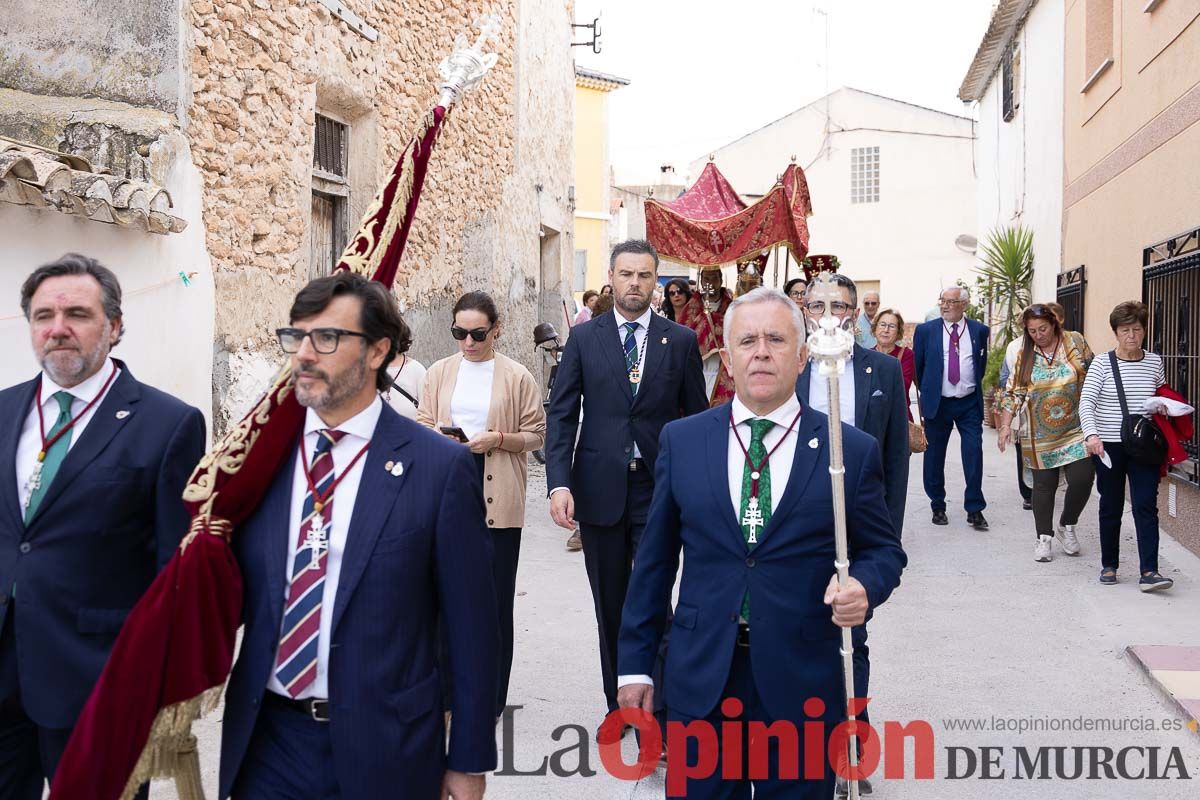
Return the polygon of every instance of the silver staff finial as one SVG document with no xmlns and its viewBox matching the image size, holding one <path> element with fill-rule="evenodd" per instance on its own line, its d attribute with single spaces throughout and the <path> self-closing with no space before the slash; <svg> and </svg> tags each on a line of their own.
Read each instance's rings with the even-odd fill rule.
<svg viewBox="0 0 1200 800">
<path fill-rule="evenodd" d="M 468 46 L 466 34 L 461 33 L 456 37 L 454 52 L 440 63 L 439 70 L 442 76 L 441 91 L 438 104 L 448 110 L 461 99 L 463 93 L 479 85 L 487 71 L 493 67 L 499 58 L 496 53 L 484 53 L 483 48 L 489 42 L 498 42 L 501 23 L 493 13 L 477 17 L 475 25 L 481 31 L 474 44 Z"/>
</svg>

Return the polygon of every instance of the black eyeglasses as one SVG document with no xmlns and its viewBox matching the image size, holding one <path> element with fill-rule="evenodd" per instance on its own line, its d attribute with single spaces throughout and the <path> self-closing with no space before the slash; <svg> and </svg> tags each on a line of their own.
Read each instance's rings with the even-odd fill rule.
<svg viewBox="0 0 1200 800">
<path fill-rule="evenodd" d="M 679 290 L 671 290 L 667 292 L 669 296 L 683 296 L 683 292 Z"/>
<path fill-rule="evenodd" d="M 829 303 L 832 313 L 837 314 L 843 314 L 847 312 L 853 307 L 848 304 L 838 301 L 833 301 Z M 805 306 L 807 310 L 815 314 L 823 314 L 825 310 L 825 301 L 817 300 L 809 303 Z"/>
<path fill-rule="evenodd" d="M 369 341 L 369 337 L 364 333 L 337 328 L 316 328 L 309 331 L 296 328 L 279 328 L 275 332 L 282 350 L 288 354 L 294 354 L 299 351 L 305 338 L 309 338 L 315 351 L 320 354 L 331 354 L 337 351 L 341 336 L 352 336 L 361 338 Z"/>
<path fill-rule="evenodd" d="M 469 330 L 458 326 L 452 326 L 450 330 L 454 339 L 460 341 L 465 340 L 469 335 L 474 342 L 483 342 L 489 333 L 493 330 L 494 326 L 490 326 L 487 328 L 477 328 Z"/>
</svg>

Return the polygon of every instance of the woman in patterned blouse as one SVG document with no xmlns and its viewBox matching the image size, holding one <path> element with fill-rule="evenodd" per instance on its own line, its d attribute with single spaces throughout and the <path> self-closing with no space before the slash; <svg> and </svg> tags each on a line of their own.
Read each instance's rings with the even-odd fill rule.
<svg viewBox="0 0 1200 800">
<path fill-rule="evenodd" d="M 1025 465 L 1033 472 L 1032 502 L 1036 528 L 1035 561 L 1051 561 L 1051 543 L 1056 537 L 1065 555 L 1078 556 L 1080 551 L 1074 527 L 1089 498 L 1094 479 L 1094 467 L 1086 448 L 1078 410 L 1080 391 L 1093 355 L 1082 334 L 1063 330 L 1062 324 L 1049 306 L 1035 303 L 1024 311 L 1021 320 L 1024 336 L 1014 369 L 1001 393 L 998 444 L 1001 453 L 1013 439 L 1012 422 L 1015 416 L 1019 421 L 1021 450 Z M 1059 484 L 1060 470 L 1065 473 L 1067 488 L 1063 510 L 1056 529 L 1053 521 L 1055 496 Z"/>
</svg>

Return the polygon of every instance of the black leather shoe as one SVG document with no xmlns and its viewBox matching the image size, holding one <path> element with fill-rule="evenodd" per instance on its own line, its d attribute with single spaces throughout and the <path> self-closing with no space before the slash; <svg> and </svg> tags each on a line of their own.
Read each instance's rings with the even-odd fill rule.
<svg viewBox="0 0 1200 800">
<path fill-rule="evenodd" d="M 1032 501 L 1028 499 L 1024 499 L 1022 504 L 1022 508 L 1027 511 L 1032 510 Z"/>
<path fill-rule="evenodd" d="M 947 515 L 945 511 L 933 511 L 932 516 L 932 524 L 939 525 L 945 526 L 949 523 Z"/>
<path fill-rule="evenodd" d="M 973 512 L 967 514 L 967 521 L 976 531 L 987 531 L 989 526 L 987 521 L 981 512 Z"/>
</svg>

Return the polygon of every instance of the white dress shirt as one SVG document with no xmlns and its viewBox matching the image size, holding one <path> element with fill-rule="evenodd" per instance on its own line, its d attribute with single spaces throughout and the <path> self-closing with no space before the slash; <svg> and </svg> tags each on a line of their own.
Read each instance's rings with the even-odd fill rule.
<svg viewBox="0 0 1200 800">
<path fill-rule="evenodd" d="M 763 445 L 768 452 L 771 478 L 771 513 L 776 510 L 786 489 L 798 444 L 796 428 L 801 424 L 796 415 L 801 411 L 800 401 L 790 392 L 788 398 L 781 406 L 762 417 L 755 414 L 735 395 L 731 405 L 733 420 L 741 440 L 740 445 L 732 427 L 728 432 L 727 467 L 730 500 L 735 518 L 740 521 L 742 483 L 746 459 L 742 446 L 749 450 L 752 433 L 749 421 L 760 418 L 768 419 L 775 423 L 774 427 L 763 436 Z M 649 675 L 620 675 L 618 679 L 618 687 L 634 684 L 653 684 Z"/>
<path fill-rule="evenodd" d="M 367 455 L 363 455 L 339 482 L 332 498 L 333 512 L 329 532 L 325 579 L 321 604 L 316 678 L 312 684 L 300 693 L 299 698 L 328 699 L 328 672 L 331 626 L 340 573 L 340 568 L 347 541 L 347 536 Z M 336 428 L 345 434 L 332 449 L 334 476 L 341 476 L 347 465 L 372 437 L 382 410 L 382 400 L 378 395 L 368 407 Z M 297 456 L 293 477 L 285 568 L 284 596 L 282 602 L 286 605 L 293 563 L 297 548 L 303 503 L 308 490 L 303 461 Z M 328 427 L 310 407 L 306 414 L 303 442 L 310 464 L 317 444 L 319 431 Z M 269 690 L 285 697 L 289 696 L 275 674 L 277 655 L 272 661 L 271 673 L 267 686 Z"/>
<path fill-rule="evenodd" d="M 844 369 L 840 377 L 839 386 L 839 401 L 841 421 L 856 428 L 855 405 L 855 372 L 853 362 L 853 349 Z M 828 378 L 821 374 L 820 363 L 811 359 L 806 369 L 809 376 L 809 403 L 812 408 L 827 414 L 829 410 L 828 395 Z"/>
<path fill-rule="evenodd" d="M 966 316 L 958 321 L 960 335 L 959 344 L 960 368 L 960 379 L 957 385 L 950 384 L 948 376 L 948 368 L 950 349 L 950 332 L 952 324 L 942 319 L 943 359 L 942 397 L 961 398 L 972 394 L 976 387 L 973 357 L 973 347 Z"/>
<path fill-rule="evenodd" d="M 67 391 L 74 396 L 71 409 L 72 418 L 97 396 L 111 376 L 115 376 L 104 393 L 110 391 L 119 369 L 110 358 L 96 373 L 71 389 L 66 389 L 56 384 L 44 371 L 41 376 L 41 407 L 47 436 L 61 412 L 54 396 L 58 391 Z M 37 455 L 41 451 L 42 443 L 37 405 L 31 405 L 24 421 L 17 448 L 15 464 L 18 498 L 23 504 L 25 497 L 25 487 L 37 463 Z M 68 453 L 82 435 L 84 430 L 103 401 L 101 396 L 94 405 L 74 423 L 69 433 L 63 435 L 68 439 Z"/>
</svg>

